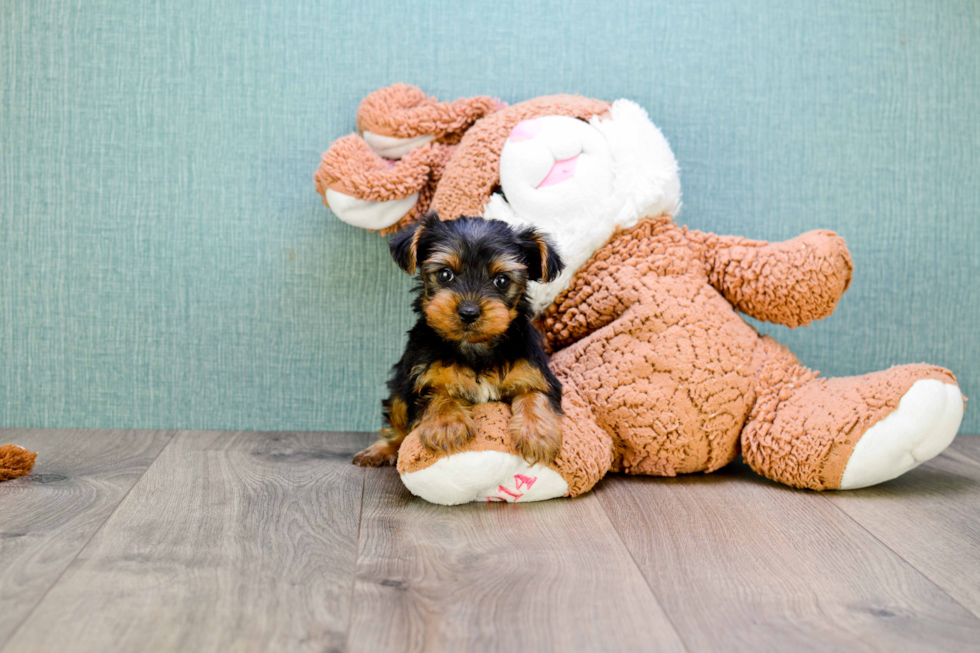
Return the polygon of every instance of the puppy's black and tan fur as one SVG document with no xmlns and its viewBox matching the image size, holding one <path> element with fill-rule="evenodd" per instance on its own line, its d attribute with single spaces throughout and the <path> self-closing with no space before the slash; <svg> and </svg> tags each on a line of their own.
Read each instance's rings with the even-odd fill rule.
<svg viewBox="0 0 980 653">
<path fill-rule="evenodd" d="M 394 366 L 389 384 L 390 397 L 383 402 L 385 425 L 381 439 L 354 457 L 355 464 L 366 466 L 394 465 L 402 440 L 416 427 L 423 446 L 433 452 L 452 453 L 461 450 L 474 436 L 469 406 L 493 400 L 510 401 L 513 415 L 509 429 L 517 447 L 528 462 L 550 463 L 561 448 L 561 385 L 549 369 L 541 335 L 533 325 L 526 293 L 528 281 L 553 281 L 564 267 L 554 246 L 534 228 L 514 230 L 501 221 L 465 217 L 444 222 L 431 213 L 422 222 L 398 235 L 390 244 L 393 259 L 409 274 L 420 273 L 413 308 L 419 316 L 401 360 Z"/>
</svg>

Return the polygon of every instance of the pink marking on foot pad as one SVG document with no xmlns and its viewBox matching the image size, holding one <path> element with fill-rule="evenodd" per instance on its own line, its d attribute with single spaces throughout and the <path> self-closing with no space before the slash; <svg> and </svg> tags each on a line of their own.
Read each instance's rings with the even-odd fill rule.
<svg viewBox="0 0 980 653">
<path fill-rule="evenodd" d="M 530 477 L 519 474 L 514 475 L 515 481 L 515 487 L 519 490 L 523 488 L 530 489 L 536 481 L 538 477 Z"/>
<path fill-rule="evenodd" d="M 538 479 L 538 477 L 530 477 L 520 474 L 514 474 L 515 488 L 512 490 L 499 484 L 495 495 L 485 497 L 488 503 L 505 502 L 516 502 L 525 494 L 519 491 L 522 489 L 529 490 Z"/>
<path fill-rule="evenodd" d="M 507 495 L 513 498 L 515 502 L 524 494 L 521 493 L 512 492 L 508 489 L 501 485 L 498 485 L 498 493 L 502 493 Z"/>
<path fill-rule="evenodd" d="M 552 168 L 544 180 L 538 184 L 537 188 L 542 188 L 548 186 L 557 184 L 567 180 L 574 176 L 578 155 L 564 160 L 556 161 Z"/>
</svg>

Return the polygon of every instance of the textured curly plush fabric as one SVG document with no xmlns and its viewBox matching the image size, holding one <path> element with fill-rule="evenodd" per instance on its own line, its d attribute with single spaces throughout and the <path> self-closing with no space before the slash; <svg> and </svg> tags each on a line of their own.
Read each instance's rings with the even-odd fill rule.
<svg viewBox="0 0 980 653">
<path fill-rule="evenodd" d="M 37 456 L 37 454 L 16 445 L 10 444 L 0 447 L 0 482 L 10 480 L 29 474 L 33 467 Z"/>
<path fill-rule="evenodd" d="M 811 232 L 785 242 L 773 244 L 688 231 L 662 219 L 645 221 L 600 250 L 541 319 L 547 340 L 553 348 L 566 347 L 553 356 L 553 369 L 587 398 L 600 426 L 613 434 L 617 453 L 612 467 L 630 473 L 665 475 L 719 469 L 743 450 L 746 459 L 757 472 L 785 484 L 813 489 L 839 488 L 844 467 L 859 437 L 893 409 L 915 381 L 931 378 L 956 384 L 951 373 L 935 366 L 907 365 L 859 377 L 821 379 L 770 337 L 761 337 L 732 310 L 734 304 L 750 315 L 795 326 L 829 315 L 849 283 L 853 264 L 842 240 L 829 231 Z"/>
<path fill-rule="evenodd" d="M 453 102 L 441 102 L 427 95 L 416 87 L 404 84 L 395 84 L 369 94 L 361 103 L 357 113 L 357 127 L 361 131 L 399 138 L 410 138 L 429 135 L 444 143 L 455 143 L 474 122 L 500 108 L 502 104 L 499 100 L 486 96 L 480 96 L 459 99 Z"/>
<path fill-rule="evenodd" d="M 691 231 L 687 235 L 692 247 L 705 263 L 709 272 L 709 281 L 737 310 L 758 319 L 791 327 L 803 326 L 829 316 L 850 284 L 853 267 L 850 255 L 843 240 L 830 231 L 820 230 L 806 233 L 787 241 L 776 243 Z"/>
<path fill-rule="evenodd" d="M 431 207 L 447 220 L 465 215 L 482 215 L 484 207 L 500 180 L 499 161 L 503 146 L 514 127 L 523 120 L 549 115 L 558 115 L 587 120 L 608 110 L 609 103 L 573 95 L 558 95 L 541 97 L 519 103 L 479 121 L 463 137 L 453 158 L 451 169 L 447 170 L 437 188 Z"/>
<path fill-rule="evenodd" d="M 646 220 L 633 229 L 619 234 L 593 257 L 543 317 L 544 330 L 553 348 L 560 349 L 551 361 L 557 375 L 580 392 L 591 407 L 598 425 L 613 436 L 616 453 L 614 469 L 640 474 L 670 475 L 718 469 L 736 457 L 738 436 L 754 400 L 753 359 L 758 336 L 708 282 L 705 265 L 690 246 L 686 233 L 665 218 Z"/>
<path fill-rule="evenodd" d="M 825 379 L 800 364 L 790 352 L 767 336 L 760 344 L 766 355 L 757 376 L 759 389 L 756 404 L 741 436 L 744 460 L 757 472 L 773 480 L 796 487 L 817 490 L 838 489 L 847 463 L 860 437 L 879 421 L 898 408 L 899 401 L 917 380 L 932 379 L 955 385 L 956 380 L 952 373 L 940 367 L 922 364 L 905 365 L 861 376 Z"/>
<path fill-rule="evenodd" d="M 351 135 L 335 142 L 323 156 L 321 165 L 315 176 L 317 191 L 322 195 L 330 188 L 363 200 L 374 201 L 384 201 L 403 198 L 420 191 L 429 184 L 434 172 L 441 173 L 452 154 L 452 148 L 433 143 L 423 145 L 396 162 L 383 159 L 375 154 L 361 138 L 355 135 Z"/>
<path fill-rule="evenodd" d="M 375 154 L 360 136 L 353 134 L 336 141 L 323 155 L 320 166 L 314 176 L 317 191 L 328 205 L 326 191 L 333 190 L 361 200 L 381 202 L 399 199 L 418 193 L 419 197 L 410 211 L 393 226 L 380 230 L 382 234 L 394 232 L 416 220 L 428 210 L 436 187 L 440 180 L 446 165 L 453 154 L 454 146 L 431 143 L 422 145 L 397 161 L 387 160 Z"/>
</svg>

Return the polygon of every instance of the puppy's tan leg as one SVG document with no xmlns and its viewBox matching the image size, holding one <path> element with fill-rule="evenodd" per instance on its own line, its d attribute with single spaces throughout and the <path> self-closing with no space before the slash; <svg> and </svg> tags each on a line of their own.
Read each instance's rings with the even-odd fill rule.
<svg viewBox="0 0 980 653">
<path fill-rule="evenodd" d="M 398 452 L 402 442 L 409 432 L 409 426 L 407 422 L 407 405 L 399 398 L 393 397 L 384 403 L 384 418 L 388 425 L 383 429 L 381 438 L 372 445 L 355 455 L 353 463 L 360 466 L 376 467 L 385 466 L 394 466 L 397 460 Z"/>
<path fill-rule="evenodd" d="M 544 373 L 527 360 L 520 360 L 513 365 L 501 383 L 501 395 L 510 398 L 513 417 L 509 425 L 509 431 L 516 446 L 529 464 L 541 463 L 548 464 L 557 456 L 562 444 L 561 416 L 553 407 L 547 393 L 549 385 Z"/>
<path fill-rule="evenodd" d="M 473 437 L 474 429 L 469 410 L 463 400 L 448 395 L 438 390 L 432 397 L 418 425 L 419 437 L 422 445 L 431 452 L 450 454 L 460 451 Z"/>
<path fill-rule="evenodd" d="M 561 418 L 555 411 L 548 396 L 538 390 L 514 396 L 511 404 L 513 416 L 509 425 L 510 434 L 525 460 L 532 465 L 536 463 L 548 464 L 558 455 L 562 443 Z"/>
</svg>

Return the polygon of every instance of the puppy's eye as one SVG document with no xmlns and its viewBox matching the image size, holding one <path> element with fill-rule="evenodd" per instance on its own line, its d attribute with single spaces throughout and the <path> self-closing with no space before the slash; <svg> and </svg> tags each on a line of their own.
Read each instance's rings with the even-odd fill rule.
<svg viewBox="0 0 980 653">
<path fill-rule="evenodd" d="M 441 268 L 437 273 L 437 280 L 441 283 L 445 284 L 453 280 L 454 276 L 453 271 L 448 268 Z"/>
<path fill-rule="evenodd" d="M 510 285 L 510 279 L 506 275 L 500 274 L 494 278 L 493 283 L 496 288 L 500 290 L 504 290 Z"/>
</svg>

